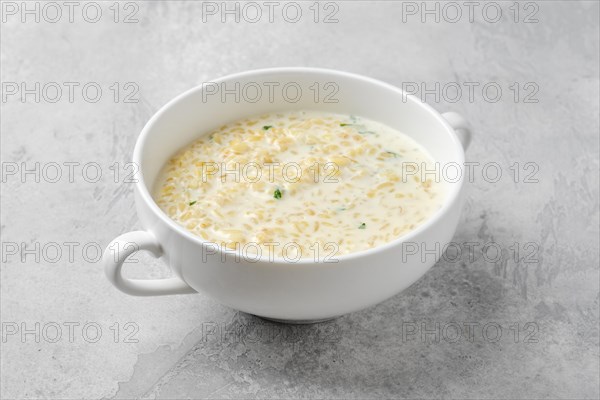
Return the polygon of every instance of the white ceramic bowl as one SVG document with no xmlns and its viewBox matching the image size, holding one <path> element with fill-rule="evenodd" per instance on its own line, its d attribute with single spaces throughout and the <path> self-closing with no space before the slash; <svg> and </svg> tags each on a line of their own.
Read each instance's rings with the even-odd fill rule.
<svg viewBox="0 0 600 400">
<path fill-rule="evenodd" d="M 464 150 L 469 142 L 470 136 L 466 122 L 456 113 L 440 114 L 430 107 L 393 86 L 367 77 L 333 70 L 306 68 L 276 68 L 245 72 L 221 78 L 188 91 L 163 106 L 145 126 L 136 143 L 133 160 L 140 168 L 139 180 L 135 185 L 135 198 L 138 216 L 146 230 L 126 233 L 116 238 L 104 252 L 103 261 L 108 279 L 120 290 L 130 295 L 147 296 L 202 292 L 233 308 L 267 318 L 296 322 L 323 320 L 365 308 L 378 303 L 404 290 L 421 277 L 441 256 L 424 256 L 422 249 L 431 249 L 450 242 L 457 226 L 463 202 L 463 177 L 453 183 L 442 181 L 447 187 L 447 197 L 441 209 L 427 221 L 408 234 L 376 248 L 336 257 L 337 263 L 327 263 L 307 258 L 294 263 L 279 259 L 263 258 L 256 262 L 246 261 L 233 251 L 220 249 L 187 231 L 162 212 L 150 195 L 152 186 L 162 166 L 177 151 L 201 135 L 240 118 L 276 111 L 307 109 L 358 115 L 384 123 L 410 136 L 427 149 L 437 162 L 464 165 Z M 162 257 L 172 270 L 173 278 L 156 280 L 136 280 L 123 277 L 121 272 L 122 264 L 128 256 L 139 250 L 146 250 Z"/>
</svg>

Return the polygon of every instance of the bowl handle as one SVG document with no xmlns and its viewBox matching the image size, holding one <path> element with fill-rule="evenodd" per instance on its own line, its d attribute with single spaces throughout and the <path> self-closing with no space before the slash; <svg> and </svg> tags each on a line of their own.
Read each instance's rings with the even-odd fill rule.
<svg viewBox="0 0 600 400">
<path fill-rule="evenodd" d="M 105 269 L 105 273 L 107 277 L 116 288 L 127 294 L 135 296 L 150 296 L 180 294 L 197 293 L 183 281 L 176 277 L 164 279 L 153 279 L 149 280 L 129 279 L 122 276 L 122 266 L 127 257 L 140 250 L 146 250 L 152 253 L 156 257 L 162 256 L 162 249 L 153 234 L 145 231 L 132 231 L 117 237 L 108 245 L 103 254 L 102 261 Z"/>
<path fill-rule="evenodd" d="M 442 116 L 449 124 L 455 131 L 455 132 L 463 146 L 464 150 L 466 151 L 471 141 L 471 135 L 472 137 L 470 126 L 466 119 L 459 114 L 455 112 L 447 112 L 441 114 Z"/>
</svg>

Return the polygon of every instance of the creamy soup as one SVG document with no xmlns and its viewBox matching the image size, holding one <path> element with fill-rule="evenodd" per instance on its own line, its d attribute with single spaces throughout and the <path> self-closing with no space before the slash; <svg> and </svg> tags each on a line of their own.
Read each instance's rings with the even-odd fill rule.
<svg viewBox="0 0 600 400">
<path fill-rule="evenodd" d="M 228 248 L 257 255 L 283 257 L 287 259 L 312 258 L 324 259 L 376 247 L 400 237 L 426 221 L 443 204 L 443 186 L 435 177 L 421 174 L 425 169 L 434 170 L 434 161 L 424 149 L 409 137 L 383 124 L 360 117 L 309 111 L 295 111 L 263 115 L 231 123 L 201 137 L 174 155 L 163 168 L 154 188 L 154 197 L 158 205 L 168 216 L 191 232 L 206 240 Z"/>
</svg>

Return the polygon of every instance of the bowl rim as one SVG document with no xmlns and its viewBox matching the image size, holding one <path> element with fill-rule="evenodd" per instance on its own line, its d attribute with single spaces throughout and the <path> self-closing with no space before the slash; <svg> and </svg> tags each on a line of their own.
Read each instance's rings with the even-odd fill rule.
<svg viewBox="0 0 600 400">
<path fill-rule="evenodd" d="M 155 124 L 169 109 L 190 96 L 203 90 L 204 84 L 200 84 L 180 94 L 162 106 L 150 119 L 145 125 L 136 141 L 132 159 L 133 163 L 139 166 L 139 177 L 134 185 L 141 198 L 149 207 L 153 214 L 170 228 L 189 240 L 201 246 L 210 245 L 222 254 L 242 260 L 246 259 L 242 251 L 228 249 L 216 243 L 206 240 L 182 227 L 161 210 L 152 197 L 145 181 L 141 161 L 146 142 L 150 132 Z M 213 84 L 231 80 L 279 73 L 301 73 L 336 75 L 358 80 L 393 91 L 426 110 L 429 114 L 444 126 L 454 145 L 454 151 L 457 156 L 459 165 L 464 165 L 465 159 L 465 149 L 447 120 L 434 108 L 418 99 L 414 96 L 391 84 L 359 74 L 333 69 L 309 67 L 275 67 L 271 68 L 254 69 L 231 74 L 209 81 Z M 436 224 L 446 213 L 450 212 L 453 206 L 459 199 L 464 184 L 465 178 L 463 173 L 458 181 L 453 183 L 442 206 L 437 210 L 424 222 L 409 232 L 390 241 L 375 247 L 346 254 L 334 256 L 337 261 L 327 262 L 308 257 L 292 261 L 273 255 L 263 255 L 252 259 L 252 264 L 268 263 L 270 264 L 305 265 L 339 264 L 343 261 L 367 257 L 395 247 L 416 237 Z"/>
</svg>

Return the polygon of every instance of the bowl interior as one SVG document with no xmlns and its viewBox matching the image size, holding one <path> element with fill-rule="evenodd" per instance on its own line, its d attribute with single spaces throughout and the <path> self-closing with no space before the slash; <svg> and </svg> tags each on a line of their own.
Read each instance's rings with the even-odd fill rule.
<svg viewBox="0 0 600 400">
<path fill-rule="evenodd" d="M 146 125 L 136 146 L 133 160 L 140 165 L 142 190 L 148 195 L 152 192 L 154 183 L 163 165 L 179 150 L 199 137 L 227 123 L 249 116 L 279 111 L 300 110 L 314 110 L 360 116 L 384 123 L 411 137 L 428 151 L 437 163 L 443 166 L 451 162 L 463 165 L 464 155 L 461 145 L 442 117 L 430 107 L 413 97 L 405 95 L 400 89 L 382 82 L 362 76 L 331 70 L 295 68 L 251 71 L 222 78 L 202 85 L 183 94 L 164 106 Z M 462 178 L 454 183 L 441 179 L 442 184 L 451 186 L 446 192 L 448 197 L 452 197 L 460 188 Z"/>
</svg>

